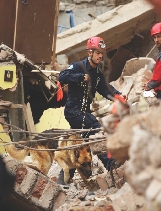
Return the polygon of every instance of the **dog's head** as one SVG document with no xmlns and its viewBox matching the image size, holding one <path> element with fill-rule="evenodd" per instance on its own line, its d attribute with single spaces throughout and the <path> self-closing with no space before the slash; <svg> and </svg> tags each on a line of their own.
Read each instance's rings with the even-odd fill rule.
<svg viewBox="0 0 161 211">
<path fill-rule="evenodd" d="M 85 146 L 75 149 L 74 150 L 75 156 L 77 159 L 77 166 L 85 177 L 88 178 L 92 175 L 91 166 L 92 158 L 90 148 L 90 146 Z"/>
</svg>

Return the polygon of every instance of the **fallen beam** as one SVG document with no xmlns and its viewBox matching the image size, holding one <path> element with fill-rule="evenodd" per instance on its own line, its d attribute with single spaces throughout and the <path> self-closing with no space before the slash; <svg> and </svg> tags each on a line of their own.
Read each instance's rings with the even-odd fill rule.
<svg viewBox="0 0 161 211">
<path fill-rule="evenodd" d="M 156 20 L 156 15 L 153 10 L 153 7 L 144 0 L 137 0 L 128 4 L 119 6 L 99 16 L 95 19 L 89 22 L 85 22 L 77 26 L 59 34 L 58 33 L 57 40 L 56 54 L 67 54 L 70 63 L 78 59 L 82 58 L 86 56 L 86 52 L 85 47 L 87 39 L 92 36 L 100 36 L 104 39 L 107 46 L 107 50 L 110 51 L 116 49 L 121 46 L 125 44 L 129 43 L 135 34 L 140 34 L 140 32 L 146 29 L 150 29 L 150 28 Z"/>
</svg>

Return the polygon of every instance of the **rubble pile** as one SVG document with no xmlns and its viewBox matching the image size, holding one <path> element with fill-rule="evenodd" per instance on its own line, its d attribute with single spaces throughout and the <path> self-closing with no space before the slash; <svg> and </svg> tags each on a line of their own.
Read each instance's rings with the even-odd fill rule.
<svg viewBox="0 0 161 211">
<path fill-rule="evenodd" d="M 144 57 L 140 57 L 138 58 L 134 58 L 127 61 L 122 72 L 122 74 L 117 80 L 110 83 L 112 85 L 123 94 L 127 95 L 128 99 L 127 103 L 131 106 L 131 105 L 134 107 L 131 107 L 130 112 L 134 112 L 134 113 L 143 111 L 145 110 L 154 103 L 155 103 L 156 99 L 155 95 L 151 91 L 144 94 L 143 89 L 143 84 L 145 84 L 149 81 L 152 76 L 152 71 L 155 64 L 155 61 L 151 58 Z M 93 115 L 97 117 L 100 117 L 100 120 L 102 124 L 106 129 L 107 127 L 107 119 L 111 119 L 110 114 L 110 109 L 112 102 L 109 100 L 104 98 L 101 100 L 95 100 L 95 103 L 91 105 L 91 110 L 93 111 Z M 146 101 L 147 103 L 143 102 L 141 101 Z M 142 104 L 144 104 L 143 106 L 142 108 Z M 145 104 L 147 104 L 147 108 L 146 106 Z"/>
<path fill-rule="evenodd" d="M 126 178 L 129 183 L 133 188 L 137 194 L 144 196 L 148 204 L 149 204 L 148 209 L 151 210 L 156 210 L 156 205 L 160 210 L 160 186 L 161 188 L 160 180 L 160 176 L 161 156 L 160 158 L 161 143 L 160 134 L 161 136 L 160 127 L 160 118 L 158 118 L 158 115 L 161 111 L 161 106 L 159 102 L 159 105 L 155 105 L 146 111 L 142 113 L 135 114 L 127 116 L 119 123 L 114 134 L 108 136 L 107 148 L 111 153 L 114 158 L 119 161 L 123 161 L 128 160 L 125 165 L 125 174 Z"/>
<path fill-rule="evenodd" d="M 151 133 L 157 135 L 155 136 L 159 136 L 160 124 L 159 126 L 160 120 L 158 117 L 158 112 L 160 112 L 160 106 L 155 106 L 150 109 L 142 113 L 135 114 L 124 117 L 124 118 L 118 125 L 114 134 L 108 136 L 108 140 L 107 145 L 108 149 L 112 152 L 112 154 L 116 160 L 123 161 L 124 161 L 129 158 L 129 154 L 128 153 L 130 145 L 131 145 L 133 133 L 133 127 L 137 125 L 138 125 L 148 131 L 151 131 Z M 155 119 L 155 123 L 154 121 Z M 128 127 L 128 131 L 127 129 Z M 126 137 L 125 135 L 126 133 Z"/>
<path fill-rule="evenodd" d="M 144 196 L 147 201 L 149 205 L 149 210 L 156 210 L 157 206 L 159 211 L 161 208 L 160 201 L 160 191 L 161 185 L 160 176 L 161 168 L 160 170 L 161 162 L 161 157 L 160 153 L 161 149 L 160 128 L 160 118 L 158 118 L 158 114 L 160 113 L 161 109 L 161 105 L 157 106 L 159 107 L 154 107 L 144 114 L 140 116 L 140 121 L 138 121 L 136 125 L 128 129 L 132 131 L 131 142 L 129 150 L 129 154 L 130 160 L 126 164 L 125 170 L 126 176 L 129 182 L 132 186 L 136 192 Z"/>
<path fill-rule="evenodd" d="M 105 211 L 124 210 L 133 211 L 138 210 L 143 211 L 144 206 L 145 202 L 143 197 L 136 195 L 128 183 L 125 183 L 125 185 L 115 193 L 113 194 L 108 194 L 104 192 L 101 193 L 101 197 L 96 197 L 95 195 L 87 196 L 90 197 L 90 200 L 81 202 L 78 201 L 74 202 L 70 202 L 70 204 L 66 205 L 65 204 L 60 207 L 57 211 L 63 211 L 65 210 L 64 208 L 69 211 L 83 211 L 81 210 L 88 211 L 86 210 L 95 211 Z"/>
<path fill-rule="evenodd" d="M 13 192 L 8 200 L 17 210 L 17 211 L 22 210 L 18 206 L 20 201 L 22 201 L 24 207 L 30 210 L 37 208 L 37 210 L 47 210 L 51 211 L 60 210 L 64 211 L 69 210 L 73 210 L 73 206 L 74 207 L 79 210 L 77 207 L 85 207 L 94 211 L 96 207 L 103 210 L 109 207 L 113 210 L 112 207 L 112 200 L 107 200 L 108 196 L 115 193 L 122 187 L 125 182 L 124 173 L 124 164 L 118 167 L 114 167 L 112 171 L 108 172 L 103 165 L 99 160 L 96 155 L 93 158 L 93 173 L 91 178 L 86 183 L 82 181 L 80 176 L 77 171 L 74 177 L 73 182 L 68 185 L 61 185 L 57 184 L 58 171 L 54 168 L 54 165 L 60 170 L 58 166 L 54 164 L 47 177 L 40 172 L 35 169 L 26 163 L 21 163 L 13 159 L 9 155 L 4 157 L 8 170 L 14 175 L 16 176 L 16 179 Z M 30 160 L 27 161 L 30 165 Z"/>
<path fill-rule="evenodd" d="M 128 95 L 128 100 L 129 100 L 138 96 L 142 96 L 141 95 L 143 91 L 143 87 L 142 89 L 143 84 L 148 82 L 152 76 L 152 72 L 155 64 L 155 61 L 151 58 L 144 57 L 140 57 L 138 58 L 134 58 L 127 61 L 122 72 L 122 74 L 120 78 L 118 80 L 111 83 L 113 85 L 121 92 L 127 95 Z"/>
<path fill-rule="evenodd" d="M 65 203 L 56 211 L 75 210 L 103 210 L 113 210 L 112 205 L 112 200 L 108 198 L 111 195 L 115 193 L 122 187 L 125 182 L 123 176 L 123 165 L 122 165 L 118 168 L 113 170 L 113 177 L 111 177 L 111 173 L 106 170 L 105 171 L 104 173 L 100 174 L 97 173 L 96 175 L 91 177 L 87 183 L 84 183 L 84 182 L 80 180 L 80 176 L 76 172 L 74 178 L 73 182 L 68 188 L 66 186 L 62 186 L 63 189 L 66 193 L 66 199 Z M 94 166 L 94 169 L 98 171 L 98 167 Z M 93 173 L 94 175 L 94 170 Z"/>
</svg>

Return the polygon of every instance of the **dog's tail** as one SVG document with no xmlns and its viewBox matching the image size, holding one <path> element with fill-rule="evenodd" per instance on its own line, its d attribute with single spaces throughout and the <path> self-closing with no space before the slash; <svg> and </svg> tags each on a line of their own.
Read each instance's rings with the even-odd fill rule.
<svg viewBox="0 0 161 211">
<path fill-rule="evenodd" d="M 22 147 L 18 147 L 18 149 L 15 145 L 11 144 L 6 146 L 6 150 L 10 155 L 10 156 L 19 161 L 25 160 L 23 159 L 28 155 L 29 151 L 29 149 L 26 149 Z"/>
</svg>

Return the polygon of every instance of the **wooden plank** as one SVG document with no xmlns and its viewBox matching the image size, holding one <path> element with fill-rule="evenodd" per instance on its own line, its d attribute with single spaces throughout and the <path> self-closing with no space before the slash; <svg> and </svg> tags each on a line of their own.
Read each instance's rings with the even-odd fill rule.
<svg viewBox="0 0 161 211">
<path fill-rule="evenodd" d="M 28 104 L 24 106 L 23 109 L 24 114 L 26 122 L 27 128 L 29 132 L 36 132 L 36 131 L 33 119 L 32 112 L 30 107 L 30 103 L 26 103 Z M 29 136 L 30 140 L 32 140 L 34 136 Z"/>
<path fill-rule="evenodd" d="M 1 106 L 0 105 L 0 109 L 10 109 L 23 108 L 25 106 L 21 104 L 12 104 L 9 106 L 3 106 L 5 105 Z"/>
<path fill-rule="evenodd" d="M 11 48 L 13 48 L 14 29 L 15 22 L 16 10 L 16 1 L 14 0 L 10 0 L 8 1 L 4 0 L 0 0 L 0 12 L 1 16 L 0 21 L 0 43 L 2 43 L 2 42 Z"/>
<path fill-rule="evenodd" d="M 58 74 L 62 71 L 50 70 L 40 70 L 42 71 L 40 72 L 47 73 Z M 38 70 L 33 70 L 30 72 L 35 72 L 39 73 L 40 71 Z"/>
<path fill-rule="evenodd" d="M 40 63 L 44 62 L 47 63 L 51 63 L 52 51 L 53 38 L 54 30 L 54 26 L 53 22 L 55 18 L 55 6 L 57 1 L 49 0 L 40 0 L 28 1 L 28 4 L 24 4 L 23 5 L 22 0 L 18 0 L 18 5 L 17 24 L 15 42 L 15 49 L 17 52 L 25 54 L 28 59 L 29 59 L 35 63 Z"/>
<path fill-rule="evenodd" d="M 16 31 L 17 26 L 17 22 L 18 8 L 18 0 L 16 0 L 16 12 L 15 21 L 14 34 L 13 46 L 13 50 L 15 50 L 15 43 L 16 35 L 17 29 Z"/>
<path fill-rule="evenodd" d="M 54 27 L 53 44 L 53 52 L 52 59 L 53 69 L 55 69 L 55 60 L 56 52 L 55 54 L 56 50 L 56 45 L 57 35 L 58 23 L 59 9 L 60 0 L 56 0 L 55 11 Z"/>
</svg>

